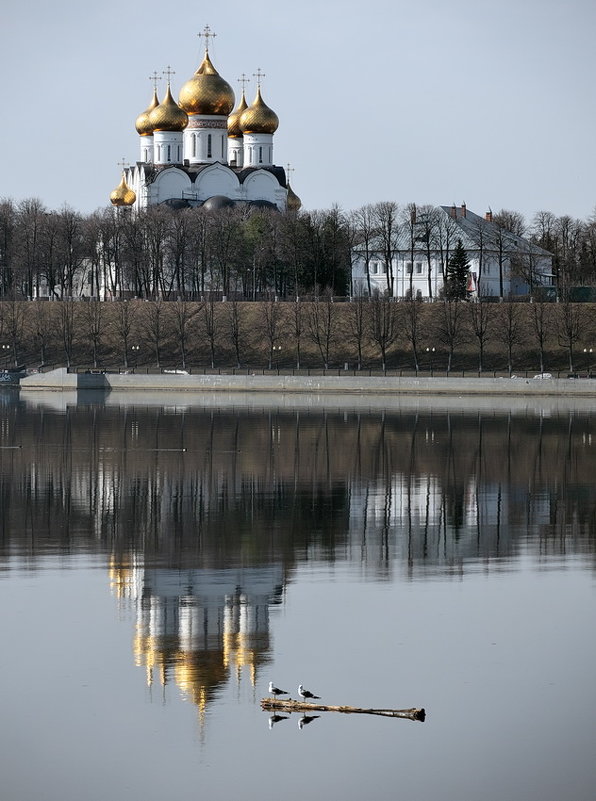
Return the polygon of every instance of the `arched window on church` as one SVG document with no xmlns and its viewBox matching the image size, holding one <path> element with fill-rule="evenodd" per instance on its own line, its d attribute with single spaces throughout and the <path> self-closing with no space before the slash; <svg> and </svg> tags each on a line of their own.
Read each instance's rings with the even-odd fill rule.
<svg viewBox="0 0 596 801">
<path fill-rule="evenodd" d="M 208 133 L 207 140 L 207 158 L 211 158 L 212 156 L 212 135 Z"/>
<path fill-rule="evenodd" d="M 192 157 L 196 157 L 197 134 L 193 134 L 191 139 L 192 143 L 192 149 L 191 147 L 192 153 Z"/>
<path fill-rule="evenodd" d="M 169 145 L 167 145 L 167 161 L 170 162 L 171 160 L 171 146 Z"/>
<path fill-rule="evenodd" d="M 263 149 L 262 146 L 259 146 L 259 163 L 262 163 L 263 161 L 262 153 Z"/>
</svg>

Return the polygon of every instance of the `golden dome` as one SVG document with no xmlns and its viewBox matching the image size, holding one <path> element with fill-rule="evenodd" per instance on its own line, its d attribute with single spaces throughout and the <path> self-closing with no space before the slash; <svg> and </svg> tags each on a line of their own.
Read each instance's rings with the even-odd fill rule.
<svg viewBox="0 0 596 801">
<path fill-rule="evenodd" d="M 208 115 L 228 116 L 234 107 L 235 97 L 231 86 L 222 78 L 214 67 L 206 51 L 203 61 L 192 77 L 182 86 L 179 95 L 179 103 L 182 109 L 189 115 L 203 114 Z"/>
<path fill-rule="evenodd" d="M 168 84 L 166 95 L 163 101 L 151 111 L 148 117 L 148 125 L 155 131 L 183 131 L 186 127 L 188 123 L 188 116 L 184 110 L 174 101 Z"/>
<path fill-rule="evenodd" d="M 149 123 L 149 115 L 159 104 L 156 87 L 154 89 L 153 98 L 150 104 L 145 111 L 144 111 L 137 117 L 135 125 L 137 132 L 142 136 L 149 136 L 153 134 L 153 129 Z"/>
<path fill-rule="evenodd" d="M 297 212 L 301 207 L 302 203 L 299 197 L 292 189 L 288 180 L 287 191 L 287 211 Z"/>
<path fill-rule="evenodd" d="M 110 194 L 110 200 L 112 204 L 117 207 L 130 206 L 136 201 L 136 194 L 126 183 L 124 172 L 123 172 L 121 181 L 117 188 Z"/>
<path fill-rule="evenodd" d="M 278 129 L 279 121 L 277 114 L 264 103 L 261 96 L 260 87 L 258 87 L 256 96 L 251 106 L 246 109 L 242 114 L 240 120 L 240 127 L 243 133 L 253 133 L 272 134 Z"/>
<path fill-rule="evenodd" d="M 240 118 L 242 114 L 248 107 L 246 101 L 243 89 L 241 99 L 237 107 L 228 118 L 228 136 L 234 138 L 238 138 L 242 137 L 242 131 L 240 127 Z"/>
</svg>

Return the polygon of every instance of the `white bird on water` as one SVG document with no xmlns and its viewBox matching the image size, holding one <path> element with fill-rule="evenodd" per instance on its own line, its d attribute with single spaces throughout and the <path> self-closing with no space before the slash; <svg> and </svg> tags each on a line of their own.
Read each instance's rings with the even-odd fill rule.
<svg viewBox="0 0 596 801">
<path fill-rule="evenodd" d="M 289 693 L 280 689 L 275 686 L 274 685 L 272 681 L 270 681 L 269 684 L 269 694 L 274 696 L 276 697 L 282 695 L 289 695 Z"/>
<path fill-rule="evenodd" d="M 314 694 L 308 690 L 304 689 L 301 683 L 298 688 L 298 693 L 304 700 L 309 699 L 320 699 L 320 696 Z"/>
</svg>

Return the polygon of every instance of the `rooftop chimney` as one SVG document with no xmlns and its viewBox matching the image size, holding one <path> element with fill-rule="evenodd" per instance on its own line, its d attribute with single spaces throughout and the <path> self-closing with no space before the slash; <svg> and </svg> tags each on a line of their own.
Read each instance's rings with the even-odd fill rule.
<svg viewBox="0 0 596 801">
<path fill-rule="evenodd" d="M 462 203 L 461 209 L 462 217 L 466 217 L 467 210 L 466 205 L 465 203 Z"/>
<path fill-rule="evenodd" d="M 493 221 L 493 215 L 492 210 L 489 209 L 485 214 L 485 220 L 492 223 Z"/>
</svg>

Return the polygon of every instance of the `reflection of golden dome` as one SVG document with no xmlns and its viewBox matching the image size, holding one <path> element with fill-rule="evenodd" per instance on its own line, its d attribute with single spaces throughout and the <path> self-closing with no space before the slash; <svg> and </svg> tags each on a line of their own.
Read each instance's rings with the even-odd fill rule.
<svg viewBox="0 0 596 801">
<path fill-rule="evenodd" d="M 179 104 L 189 116 L 197 114 L 227 116 L 232 112 L 235 100 L 234 93 L 231 87 L 219 74 L 210 60 L 208 53 L 206 53 L 203 61 L 195 73 L 182 87 L 179 94 Z"/>
<path fill-rule="evenodd" d="M 148 117 L 148 125 L 155 131 L 183 131 L 186 127 L 188 123 L 188 116 L 184 110 L 174 101 L 168 84 L 166 95 L 163 101 L 155 108 L 150 113 Z"/>
<path fill-rule="evenodd" d="M 243 89 L 241 99 L 237 107 L 228 118 L 228 136 L 234 138 L 242 138 L 242 131 L 240 127 L 240 118 L 243 112 L 247 109 L 247 105 Z"/>
<path fill-rule="evenodd" d="M 110 200 L 112 204 L 117 207 L 130 206 L 136 201 L 136 194 L 127 184 L 123 172 L 121 181 L 117 188 L 110 194 Z"/>
<path fill-rule="evenodd" d="M 149 136 L 153 134 L 153 129 L 149 123 L 149 115 L 159 104 L 156 87 L 154 89 L 153 98 L 150 104 L 145 111 L 144 111 L 137 117 L 135 125 L 137 132 L 142 136 Z"/>
<path fill-rule="evenodd" d="M 300 199 L 297 195 L 292 189 L 288 181 L 287 190 L 287 210 L 290 211 L 297 212 L 301 208 L 302 204 Z"/>
</svg>

